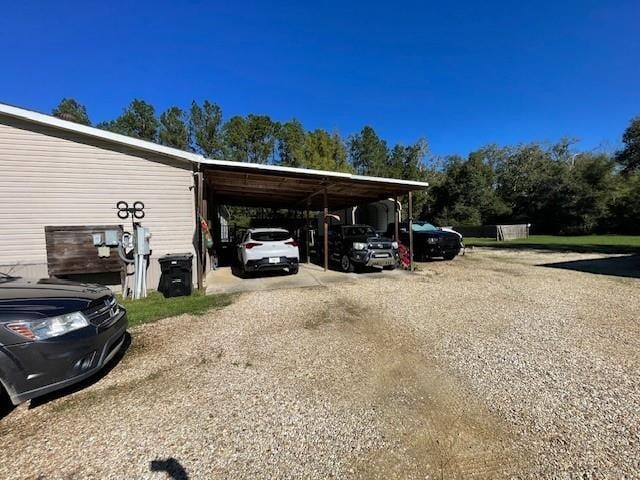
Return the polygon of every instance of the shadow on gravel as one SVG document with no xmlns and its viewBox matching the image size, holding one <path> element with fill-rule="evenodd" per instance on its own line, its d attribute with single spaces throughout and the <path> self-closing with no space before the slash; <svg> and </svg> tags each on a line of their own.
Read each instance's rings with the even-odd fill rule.
<svg viewBox="0 0 640 480">
<path fill-rule="evenodd" d="M 49 402 L 79 391 L 84 389 L 98 382 L 103 378 L 121 361 L 131 344 L 131 335 L 126 331 L 124 343 L 118 352 L 111 360 L 108 364 L 103 367 L 100 371 L 84 380 L 75 384 L 48 394 L 31 400 L 29 407 L 29 409 L 33 409 L 43 405 Z"/>
<path fill-rule="evenodd" d="M 554 268 L 584 272 L 596 274 L 622 277 L 633 278 L 640 278 L 640 255 L 629 255 L 627 256 L 622 256 L 594 259 L 579 260 L 571 261 L 542 264 L 536 265 L 543 267 Z"/>
<path fill-rule="evenodd" d="M 469 247 L 488 248 L 502 250 L 519 250 L 542 251 L 566 253 L 595 253 L 610 254 L 639 253 L 639 248 L 635 246 L 625 245 L 596 245 L 592 244 L 576 245 L 529 243 L 490 242 L 485 243 L 479 243 Z"/>
<path fill-rule="evenodd" d="M 189 476 L 184 468 L 175 458 L 170 457 L 164 460 L 152 460 L 150 463 L 150 471 L 155 472 L 164 472 L 173 480 L 188 480 Z"/>
</svg>

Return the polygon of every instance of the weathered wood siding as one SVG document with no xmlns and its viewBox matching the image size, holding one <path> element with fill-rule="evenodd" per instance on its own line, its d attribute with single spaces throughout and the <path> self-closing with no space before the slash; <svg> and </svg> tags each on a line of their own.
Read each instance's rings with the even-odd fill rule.
<svg viewBox="0 0 640 480">
<path fill-rule="evenodd" d="M 150 267 L 149 286 L 155 288 L 159 278 L 159 267 L 156 258 L 167 253 L 194 252 L 195 213 L 192 170 L 182 162 L 135 151 L 96 140 L 88 140 L 82 136 L 24 122 L 0 115 L 0 273 L 13 269 L 14 273 L 30 276 L 47 276 L 47 258 L 44 227 L 48 225 L 91 225 L 128 223 L 117 219 L 115 205 L 119 200 L 144 202 L 146 215 L 142 223 L 152 231 L 151 243 L 153 251 Z"/>
<path fill-rule="evenodd" d="M 45 235 L 47 254 L 47 264 L 49 275 L 56 276 L 75 274 L 101 273 L 110 272 L 124 272 L 124 263 L 120 258 L 117 247 L 109 247 L 109 256 L 101 257 L 97 248 L 93 242 L 93 234 L 99 234 L 109 230 L 119 231 L 121 235 L 123 228 L 119 225 L 87 225 L 83 226 L 45 226 Z"/>
</svg>

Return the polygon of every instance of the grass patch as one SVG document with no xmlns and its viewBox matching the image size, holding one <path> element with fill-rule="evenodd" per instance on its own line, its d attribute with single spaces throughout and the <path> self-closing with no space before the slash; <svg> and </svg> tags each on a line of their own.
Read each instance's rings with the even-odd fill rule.
<svg viewBox="0 0 640 480">
<path fill-rule="evenodd" d="M 120 296 L 119 300 L 127 310 L 129 323 L 130 327 L 159 320 L 165 318 L 187 313 L 195 315 L 201 315 L 205 313 L 210 309 L 223 307 L 229 305 L 232 301 L 232 296 L 224 294 L 216 295 L 208 295 L 198 292 L 186 297 L 181 297 L 165 298 L 160 292 L 150 292 L 146 298 L 138 300 L 123 300 Z"/>
<path fill-rule="evenodd" d="M 588 252 L 603 253 L 640 253 L 640 236 L 622 235 L 595 235 L 573 236 L 533 235 L 528 238 L 499 242 L 494 239 L 486 238 L 469 237 L 465 238 L 465 245 L 498 248 L 521 249 L 538 249 L 590 253 Z"/>
</svg>

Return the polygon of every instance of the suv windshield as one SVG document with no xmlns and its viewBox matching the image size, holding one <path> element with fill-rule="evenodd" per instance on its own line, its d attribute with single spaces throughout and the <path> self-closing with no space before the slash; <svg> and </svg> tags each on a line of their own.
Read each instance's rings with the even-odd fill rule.
<svg viewBox="0 0 640 480">
<path fill-rule="evenodd" d="M 415 232 L 423 232 L 436 231 L 439 229 L 438 228 L 431 224 L 427 222 L 423 222 L 417 223 L 414 222 L 412 225 L 412 230 Z"/>
<path fill-rule="evenodd" d="M 287 231 L 272 230 L 274 231 L 251 232 L 251 239 L 257 241 L 283 241 L 292 237 Z"/>
<path fill-rule="evenodd" d="M 352 226 L 344 228 L 344 236 L 357 236 L 364 235 L 373 236 L 377 236 L 376 231 L 372 227 L 368 226 Z"/>
</svg>

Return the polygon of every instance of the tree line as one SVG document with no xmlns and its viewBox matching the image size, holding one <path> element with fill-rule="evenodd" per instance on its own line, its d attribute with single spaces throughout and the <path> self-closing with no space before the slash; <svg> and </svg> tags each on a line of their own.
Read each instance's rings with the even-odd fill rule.
<svg viewBox="0 0 640 480">
<path fill-rule="evenodd" d="M 225 120 L 220 106 L 212 102 L 192 103 L 187 110 L 173 106 L 158 115 L 153 105 L 135 98 L 117 118 L 94 125 L 99 128 L 185 150 L 196 152 L 210 158 L 357 173 L 365 175 L 428 181 L 432 187 L 427 191 L 416 195 L 416 210 L 421 217 L 443 225 L 476 225 L 502 223 L 531 223 L 535 232 L 556 234 L 613 233 L 640 233 L 640 117 L 632 119 L 622 138 L 624 148 L 614 154 L 574 151 L 575 142 L 565 139 L 552 144 L 534 143 L 509 146 L 487 145 L 463 157 L 455 155 L 440 157 L 431 154 L 425 139 L 418 139 L 414 144 L 390 146 L 369 126 L 346 138 L 323 129 L 306 130 L 298 119 L 278 123 L 266 115 L 233 116 Z M 87 125 L 91 123 L 85 107 L 73 99 L 63 99 L 53 111 L 55 116 Z"/>
</svg>

